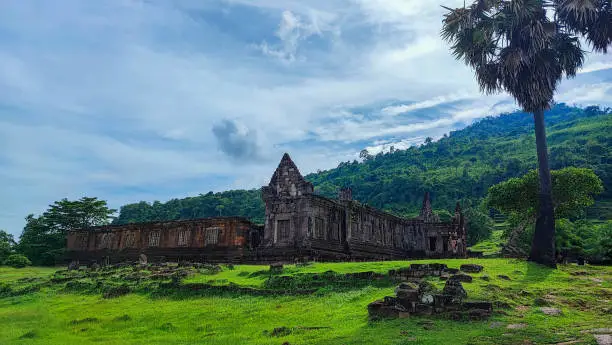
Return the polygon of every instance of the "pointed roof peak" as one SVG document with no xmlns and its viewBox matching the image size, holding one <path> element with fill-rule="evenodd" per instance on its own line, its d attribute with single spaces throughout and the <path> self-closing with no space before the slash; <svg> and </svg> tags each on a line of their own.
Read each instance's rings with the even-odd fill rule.
<svg viewBox="0 0 612 345">
<path fill-rule="evenodd" d="M 424 194 L 423 203 L 423 208 L 428 208 L 432 207 L 429 205 L 431 204 L 430 199 L 430 194 L 429 192 L 425 192 Z"/>
<path fill-rule="evenodd" d="M 461 213 L 461 207 L 459 202 L 457 202 L 456 205 L 455 212 L 457 213 Z"/>
<path fill-rule="evenodd" d="M 293 190 L 300 195 L 305 194 L 309 194 L 313 192 L 313 188 L 312 184 L 304 179 L 296 165 L 290 157 L 288 153 L 285 152 L 279 164 L 272 177 L 268 186 L 274 189 L 278 194 L 282 191 L 289 191 Z"/>
</svg>

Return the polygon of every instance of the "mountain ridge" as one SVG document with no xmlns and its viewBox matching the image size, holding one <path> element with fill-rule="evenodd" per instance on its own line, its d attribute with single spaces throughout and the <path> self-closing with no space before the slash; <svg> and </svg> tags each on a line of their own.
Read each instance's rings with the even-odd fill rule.
<svg viewBox="0 0 612 345">
<path fill-rule="evenodd" d="M 451 210 L 458 199 L 464 203 L 473 204 L 483 197 L 490 186 L 509 178 L 519 176 L 536 167 L 535 141 L 532 116 L 523 112 L 513 112 L 484 118 L 460 130 L 453 131 L 437 141 L 411 147 L 405 150 L 397 150 L 366 157 L 363 162 L 342 162 L 335 168 L 306 175 L 306 179 L 314 184 L 316 193 L 329 197 L 336 197 L 339 188 L 350 187 L 356 200 L 401 216 L 413 216 L 420 206 L 424 192 L 431 192 L 433 208 Z M 612 151 L 612 137 L 608 134 L 612 129 L 612 111 L 594 106 L 583 108 L 574 107 L 561 103 L 554 106 L 546 114 L 547 131 L 552 169 L 572 166 L 592 168 L 604 182 L 605 191 L 599 199 L 606 201 L 612 199 Z M 114 224 L 122 224 L 147 221 L 188 219 L 215 216 L 244 216 L 256 222 L 263 222 L 264 210 L 260 189 L 251 189 L 202 194 L 198 196 L 153 203 L 141 202 L 122 206 Z"/>
</svg>

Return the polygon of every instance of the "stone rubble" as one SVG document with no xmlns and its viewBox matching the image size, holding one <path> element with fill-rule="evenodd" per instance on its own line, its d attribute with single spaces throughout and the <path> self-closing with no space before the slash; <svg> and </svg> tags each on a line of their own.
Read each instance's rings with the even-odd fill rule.
<svg viewBox="0 0 612 345">
<path fill-rule="evenodd" d="M 492 302 L 465 302 L 467 294 L 461 282 L 472 282 L 472 277 L 455 269 L 450 269 L 443 264 L 413 264 L 408 268 L 389 271 L 389 275 L 399 280 L 404 280 L 395 290 L 395 296 L 387 296 L 368 305 L 368 312 L 371 319 L 388 318 L 403 318 L 413 316 L 426 316 L 434 314 L 443 314 L 452 319 L 457 320 L 465 319 L 474 320 L 481 320 L 492 316 Z M 428 276 L 438 276 L 442 279 L 446 278 L 445 286 L 441 292 L 437 291 L 432 284 L 424 280 L 418 280 Z M 478 270 L 482 272 L 482 268 L 467 268 L 467 270 Z M 451 271 L 456 274 L 450 275 Z"/>
</svg>

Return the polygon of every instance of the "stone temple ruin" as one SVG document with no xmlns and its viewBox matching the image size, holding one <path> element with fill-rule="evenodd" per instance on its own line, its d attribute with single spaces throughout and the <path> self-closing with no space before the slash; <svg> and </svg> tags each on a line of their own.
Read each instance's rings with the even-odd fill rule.
<svg viewBox="0 0 612 345">
<path fill-rule="evenodd" d="M 368 305 L 368 312 L 371 319 L 389 318 L 404 318 L 412 316 L 427 316 L 435 314 L 444 314 L 455 320 L 463 319 L 480 320 L 492 316 L 493 307 L 491 302 L 479 301 L 465 301 L 468 296 L 461 282 L 472 282 L 472 276 L 460 272 L 477 273 L 482 271 L 483 267 L 479 265 L 467 264 L 458 269 L 449 268 L 444 264 L 435 264 L 413 264 L 408 268 L 390 271 L 389 275 L 402 282 L 395 290 L 396 296 L 388 296 L 381 300 L 373 302 Z M 423 279 L 430 276 L 437 277 L 447 281 L 442 291 L 436 291 L 435 287 Z"/>
<path fill-rule="evenodd" d="M 441 222 L 432 211 L 428 192 L 424 196 L 423 206 L 419 216 L 411 219 L 398 217 L 352 200 L 351 189 L 341 189 L 338 199 L 331 199 L 315 194 L 313 185 L 304 179 L 289 155 L 285 153 L 268 186 L 262 187 L 262 194 L 265 205 L 265 226 L 253 224 L 245 218 L 235 217 L 220 217 L 200 219 L 103 226 L 69 232 L 67 239 L 67 260 L 108 262 L 137 261 L 143 254 L 151 260 L 190 260 L 214 262 L 268 262 L 302 260 L 373 260 L 432 257 L 437 258 L 466 257 L 466 240 L 465 221 L 458 203 L 454 216 L 450 222 Z"/>
</svg>

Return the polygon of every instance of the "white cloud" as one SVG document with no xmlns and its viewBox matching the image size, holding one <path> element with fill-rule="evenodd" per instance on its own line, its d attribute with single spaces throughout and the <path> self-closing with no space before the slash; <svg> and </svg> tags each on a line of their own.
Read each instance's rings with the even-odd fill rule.
<svg viewBox="0 0 612 345">
<path fill-rule="evenodd" d="M 409 104 L 393 106 L 386 107 L 382 109 L 382 113 L 384 114 L 393 116 L 406 113 L 417 110 L 431 108 L 436 106 L 461 100 L 471 98 L 477 95 L 466 92 L 460 92 L 453 94 L 435 97 L 434 98 L 419 102 Z"/>
<path fill-rule="evenodd" d="M 267 55 L 274 57 L 286 62 L 292 62 L 296 60 L 299 46 L 301 42 L 314 35 L 322 35 L 322 26 L 326 27 L 327 23 L 322 22 L 320 18 L 311 13 L 310 21 L 306 22 L 299 16 L 288 10 L 284 10 L 281 15 L 281 18 L 276 35 L 280 42 L 280 47 L 275 47 L 271 46 L 265 41 L 259 46 L 262 52 Z"/>
</svg>

